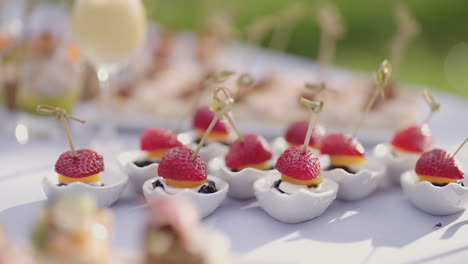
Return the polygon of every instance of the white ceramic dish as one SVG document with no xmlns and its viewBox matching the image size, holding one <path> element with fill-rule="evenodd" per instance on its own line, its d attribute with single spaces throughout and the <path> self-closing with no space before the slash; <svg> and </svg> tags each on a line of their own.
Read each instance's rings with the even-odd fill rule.
<svg viewBox="0 0 468 264">
<path fill-rule="evenodd" d="M 42 185 L 44 192 L 49 199 L 56 197 L 56 196 L 71 193 L 88 193 L 94 197 L 99 207 L 108 207 L 113 204 L 117 200 L 127 184 L 128 178 L 124 173 L 117 169 L 111 167 L 106 169 L 100 173 L 101 182 L 103 182 L 105 186 L 99 187 L 90 185 L 85 183 L 75 182 L 62 186 L 58 186 L 58 177 L 56 172 L 52 172 L 43 177 L 42 181 Z"/>
<path fill-rule="evenodd" d="M 374 147 L 373 152 L 375 158 L 381 162 L 386 166 L 386 174 L 392 183 L 400 184 L 400 178 L 403 173 L 414 168 L 420 155 L 416 154 L 411 154 L 393 155 L 392 151 L 392 147 L 388 144 L 379 144 Z"/>
<path fill-rule="evenodd" d="M 418 178 L 414 170 L 410 170 L 401 175 L 401 183 L 403 191 L 413 205 L 424 212 L 435 215 L 450 215 L 465 210 L 468 205 L 468 188 L 456 183 L 450 183 L 443 187 L 434 186 L 434 185 L 427 181 L 418 182 Z M 461 181 L 466 184 L 465 178 Z"/>
<path fill-rule="evenodd" d="M 233 172 L 228 168 L 226 167 L 225 162 L 223 158 L 217 157 L 210 161 L 209 166 L 208 166 L 210 170 L 216 172 L 215 176 L 217 176 L 225 180 L 229 185 L 229 189 L 228 196 L 235 199 L 250 199 L 256 197 L 253 189 L 253 185 L 255 181 L 263 177 L 270 175 L 279 175 L 279 173 L 276 169 L 266 170 L 261 170 L 253 168 L 247 168 L 242 170 L 238 172 Z"/>
<path fill-rule="evenodd" d="M 191 189 L 185 188 L 178 192 L 174 194 L 167 193 L 163 188 L 159 188 L 153 189 L 152 182 L 158 178 L 153 178 L 148 180 L 144 183 L 142 188 L 145 198 L 148 199 L 155 198 L 163 196 L 180 196 L 188 199 L 192 201 L 197 207 L 199 211 L 201 217 L 203 218 L 211 214 L 225 199 L 227 195 L 229 189 L 229 185 L 223 180 L 212 176 L 208 176 L 208 180 L 214 181 L 218 192 L 208 194 L 206 193 L 199 193 Z M 163 178 L 159 177 L 159 179 L 164 180 Z"/>
<path fill-rule="evenodd" d="M 349 173 L 342 169 L 322 170 L 323 178 L 328 178 L 336 182 L 339 186 L 337 197 L 342 200 L 359 200 L 368 196 L 376 190 L 385 174 L 385 166 L 372 159 L 367 159 L 366 162 L 358 172 L 354 174 Z"/>
<path fill-rule="evenodd" d="M 208 163 L 213 158 L 222 156 L 223 157 L 226 155 L 229 149 L 229 146 L 212 140 L 207 140 L 206 145 L 202 147 L 199 153 L 203 160 Z M 194 150 L 198 146 L 194 142 L 196 138 L 196 133 L 194 130 L 178 134 L 178 138 L 183 144 L 188 145 L 189 148 Z"/>
<path fill-rule="evenodd" d="M 279 221 L 286 223 L 297 223 L 313 219 L 321 215 L 330 205 L 336 198 L 338 187 L 336 183 L 328 179 L 324 179 L 323 183 L 313 191 L 305 189 L 301 189 L 291 194 L 280 193 L 279 191 L 272 187 L 275 181 L 280 180 L 280 174 L 276 175 L 270 175 L 257 180 L 254 184 L 255 195 L 261 207 L 271 216 Z"/>
<path fill-rule="evenodd" d="M 121 168 L 128 176 L 130 185 L 133 190 L 138 193 L 142 193 L 142 187 L 145 181 L 154 177 L 157 177 L 159 163 L 154 163 L 144 167 L 139 167 L 134 164 L 135 161 L 142 160 L 146 159 L 146 152 L 138 150 L 134 150 L 121 153 L 118 157 L 118 161 Z"/>
</svg>

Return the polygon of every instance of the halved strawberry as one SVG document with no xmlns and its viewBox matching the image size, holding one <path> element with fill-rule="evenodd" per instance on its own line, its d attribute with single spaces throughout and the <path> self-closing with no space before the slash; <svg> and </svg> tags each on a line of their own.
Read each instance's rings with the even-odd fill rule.
<svg viewBox="0 0 468 264">
<path fill-rule="evenodd" d="M 193 121 L 193 127 L 198 130 L 206 130 L 215 116 L 215 113 L 208 108 L 207 106 L 201 106 L 195 111 Z M 220 118 L 216 123 L 213 128 L 212 133 L 215 132 L 229 133 L 229 125 L 227 121 L 223 118 Z"/>
<path fill-rule="evenodd" d="M 335 166 L 345 166 L 353 164 L 361 164 L 365 162 L 364 158 L 365 152 L 363 147 L 361 143 L 355 138 L 345 134 L 341 133 L 327 134 L 322 140 L 321 147 L 321 154 L 329 155 L 330 157 L 331 164 Z"/>
<path fill-rule="evenodd" d="M 171 186 L 183 188 L 193 188 L 199 186 L 207 181 L 207 166 L 204 160 L 198 155 L 193 159 L 191 157 L 194 151 L 185 147 L 176 147 L 166 152 L 159 163 L 158 171 L 158 175 L 164 178 L 167 184 Z"/>
<path fill-rule="evenodd" d="M 103 157 L 96 152 L 88 149 L 81 149 L 76 151 L 78 157 L 73 157 L 73 156 L 70 150 L 60 155 L 55 165 L 55 171 L 60 175 L 70 178 L 82 178 L 98 174 L 104 170 L 104 164 Z"/>
<path fill-rule="evenodd" d="M 464 172 L 461 170 L 460 165 L 456 159 L 451 158 L 451 154 L 444 150 L 440 149 L 433 149 L 433 150 L 423 153 L 417 162 L 415 168 L 415 173 L 419 176 L 421 180 L 427 180 L 434 183 L 446 183 L 458 180 L 464 178 Z"/>
<path fill-rule="evenodd" d="M 244 141 L 237 140 L 231 144 L 228 152 L 225 158 L 226 166 L 233 169 L 238 169 L 238 170 L 249 167 L 260 167 L 267 164 L 265 163 L 271 159 L 272 155 L 270 148 L 267 141 L 262 136 L 254 134 L 244 134 L 243 137 Z"/>
<path fill-rule="evenodd" d="M 183 144 L 178 140 L 176 135 L 169 130 L 162 128 L 151 128 L 145 130 L 140 140 L 140 148 L 145 151 L 153 151 L 163 149 L 168 149 L 176 147 L 183 146 Z"/>
<path fill-rule="evenodd" d="M 416 153 L 422 153 L 430 149 L 433 143 L 433 139 L 431 131 L 428 125 L 422 125 L 414 124 L 409 126 L 408 126 L 401 129 L 396 132 L 391 141 L 392 146 L 399 150 Z"/>
<path fill-rule="evenodd" d="M 302 146 L 297 146 L 289 148 L 282 153 L 278 159 L 275 167 L 282 175 L 282 180 L 301 185 L 306 185 L 317 184 L 321 183 L 320 168 L 320 162 L 317 156 L 308 148 L 305 153 L 302 153 Z"/>
<path fill-rule="evenodd" d="M 286 132 L 285 137 L 286 141 L 291 145 L 302 145 L 305 139 L 308 127 L 309 121 L 297 121 L 290 124 Z M 309 146 L 314 148 L 319 149 L 320 144 L 323 137 L 325 133 L 325 129 L 322 125 L 317 123 L 313 128 L 311 137 L 309 141 Z"/>
</svg>

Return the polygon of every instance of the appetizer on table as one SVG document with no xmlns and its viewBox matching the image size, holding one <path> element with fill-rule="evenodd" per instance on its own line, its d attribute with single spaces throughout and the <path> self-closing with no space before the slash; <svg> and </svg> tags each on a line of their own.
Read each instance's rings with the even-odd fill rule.
<svg viewBox="0 0 468 264">
<path fill-rule="evenodd" d="M 391 76 L 391 65 L 385 60 L 376 73 L 377 88 L 374 93 L 373 97 L 362 114 L 353 134 L 349 135 L 340 133 L 329 134 L 323 138 L 320 150 L 321 154 L 328 155 L 330 159 L 330 167 L 323 169 L 323 174 L 339 184 L 338 194 L 338 198 L 344 200 L 358 200 L 366 197 L 376 190 L 385 172 L 385 167 L 381 164 L 379 164 L 373 160 L 366 159 L 365 152 L 363 147 L 356 137 L 357 132 L 378 96 L 382 94 L 383 89 Z"/>
<path fill-rule="evenodd" d="M 145 229 L 144 240 L 144 263 L 149 264 L 193 264 L 230 263 L 229 241 L 222 234 L 200 228 L 199 215 L 193 204 L 186 200 L 174 198 L 161 198 L 149 201 L 149 212 Z"/>
<path fill-rule="evenodd" d="M 311 119 L 308 126 L 308 130 L 302 146 L 291 147 L 284 151 L 278 159 L 275 166 L 279 173 L 261 178 L 254 183 L 254 187 L 255 195 L 260 205 L 269 215 L 278 220 L 287 223 L 296 223 L 306 221 L 312 219 L 321 215 L 335 199 L 338 191 L 338 185 L 334 182 L 326 178 L 323 178 L 320 172 L 320 162 L 317 156 L 308 146 L 309 142 L 315 122 L 312 121 L 313 115 L 311 115 Z M 301 97 L 301 104 L 305 105 L 317 113 L 321 111 L 323 107 L 323 102 L 313 102 Z"/>
<path fill-rule="evenodd" d="M 12 243 L 9 238 L 2 226 L 0 224 L 0 264 L 32 264 L 34 263 L 28 254 L 23 250 L 22 250 Z"/>
<path fill-rule="evenodd" d="M 111 234 L 112 216 L 109 210 L 99 210 L 93 200 L 90 196 L 73 194 L 61 197 L 50 201 L 40 217 L 33 232 L 32 237 L 34 253 L 37 263 L 46 263 L 97 264 L 111 263 Z"/>
<path fill-rule="evenodd" d="M 36 110 L 42 114 L 51 115 L 60 120 L 64 127 L 70 148 L 70 150 L 60 155 L 55 165 L 55 170 L 56 174 L 51 173 L 43 178 L 42 185 L 45 192 L 48 198 L 53 198 L 58 195 L 69 193 L 84 192 L 92 194 L 98 202 L 99 206 L 104 207 L 109 206 L 117 200 L 127 183 L 128 178 L 119 171 L 112 168 L 105 169 L 103 157 L 93 150 L 85 149 L 76 150 L 72 138 L 70 130 L 68 126 L 67 120 L 70 119 L 83 123 L 84 121 L 69 115 L 64 109 L 49 106 L 39 105 Z"/>
<path fill-rule="evenodd" d="M 170 150 L 165 153 L 160 162 L 158 168 L 158 177 L 146 181 L 143 186 L 143 191 L 147 199 L 153 196 L 157 197 L 166 196 L 183 196 L 193 201 L 200 210 L 202 217 L 206 217 L 214 211 L 226 197 L 229 187 L 225 181 L 216 177 L 208 176 L 208 171 L 206 163 L 198 154 L 203 146 L 216 123 L 232 106 L 232 99 L 228 98 L 223 101 L 215 101 L 212 107 L 216 113 L 200 141 L 195 151 L 185 147 L 177 147 Z M 215 97 L 216 97 L 219 90 L 215 90 Z"/>
<path fill-rule="evenodd" d="M 433 142 L 432 132 L 429 126 L 429 123 L 434 113 L 439 110 L 440 106 L 434 99 L 429 90 L 425 90 L 423 94 L 425 100 L 428 104 L 430 108 L 430 112 L 427 118 L 420 124 L 411 124 L 398 130 L 394 135 L 389 144 L 379 144 L 374 149 L 374 155 L 384 163 L 387 165 L 387 174 L 393 182 L 399 183 L 401 174 L 406 171 L 414 167 L 421 154 L 431 149 Z"/>
<path fill-rule="evenodd" d="M 148 179 L 159 176 L 157 174 L 159 163 L 163 155 L 170 149 L 183 146 L 183 145 L 178 139 L 176 135 L 169 130 L 162 128 L 151 128 L 144 131 L 140 139 L 140 150 L 123 152 L 119 155 L 118 159 L 123 170 L 128 174 L 130 183 L 136 192 L 141 193 L 144 182 Z"/>
<path fill-rule="evenodd" d="M 416 163 L 414 170 L 409 170 L 401 175 L 401 183 L 404 192 L 413 205 L 419 209 L 430 214 L 439 215 L 447 215 L 459 212 L 465 210 L 468 205 L 468 189 L 465 185 L 464 178 L 465 174 L 462 167 L 455 157 L 459 151 L 468 140 L 468 137 L 453 154 L 441 149 L 434 149 L 423 153 Z"/>
</svg>

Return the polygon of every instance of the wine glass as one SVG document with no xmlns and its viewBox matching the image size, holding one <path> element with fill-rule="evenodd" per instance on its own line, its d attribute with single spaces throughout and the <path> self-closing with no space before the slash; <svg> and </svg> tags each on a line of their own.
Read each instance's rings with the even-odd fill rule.
<svg viewBox="0 0 468 264">
<path fill-rule="evenodd" d="M 140 0 L 76 0 L 72 12 L 72 35 L 76 44 L 86 59 L 90 61 L 96 69 L 97 76 L 99 81 L 100 91 L 100 116 L 98 133 L 91 143 L 91 146 L 105 155 L 106 153 L 111 154 L 120 148 L 120 144 L 112 116 L 111 108 L 112 92 L 110 81 L 118 70 L 122 63 L 129 59 L 140 47 L 144 41 L 146 32 L 147 23 L 144 6 Z"/>
</svg>

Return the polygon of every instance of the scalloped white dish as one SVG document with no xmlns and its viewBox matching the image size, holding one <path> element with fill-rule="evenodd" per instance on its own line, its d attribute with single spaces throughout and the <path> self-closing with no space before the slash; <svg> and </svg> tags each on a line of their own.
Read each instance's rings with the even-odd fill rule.
<svg viewBox="0 0 468 264">
<path fill-rule="evenodd" d="M 135 161 L 142 160 L 146 159 L 146 152 L 139 150 L 134 150 L 121 153 L 118 157 L 118 161 L 121 168 L 128 176 L 130 185 L 133 190 L 138 193 L 142 193 L 142 187 L 145 181 L 154 177 L 157 177 L 159 163 L 154 163 L 144 167 L 139 167 L 134 164 Z"/>
<path fill-rule="evenodd" d="M 62 186 L 58 186 L 58 177 L 56 172 L 52 172 L 43 177 L 42 181 L 42 185 L 45 195 L 50 199 L 60 195 L 71 193 L 88 193 L 94 197 L 99 207 L 108 207 L 118 200 L 118 199 L 128 182 L 128 177 L 118 169 L 110 167 L 105 169 L 100 175 L 101 181 L 105 185 L 101 187 L 95 186 L 80 182 L 75 182 Z"/>
<path fill-rule="evenodd" d="M 232 171 L 226 167 L 224 159 L 217 157 L 210 161 L 208 166 L 210 170 L 216 172 L 215 176 L 217 176 L 225 180 L 229 185 L 229 189 L 228 196 L 232 198 L 239 199 L 250 199 L 255 197 L 255 193 L 253 189 L 253 185 L 255 181 L 263 177 L 271 175 L 279 175 L 279 173 L 276 169 L 266 170 L 261 170 L 253 168 L 247 168 L 237 172 Z"/>
<path fill-rule="evenodd" d="M 371 194 L 376 190 L 385 174 L 385 166 L 372 159 L 367 159 L 366 162 L 358 172 L 354 174 L 349 173 L 342 169 L 322 170 L 323 178 L 328 178 L 334 181 L 339 185 L 337 199 L 352 201 L 353 200 L 359 200 L 365 198 Z"/>
<path fill-rule="evenodd" d="M 179 192 L 172 194 L 168 193 L 163 188 L 159 188 L 153 189 L 152 182 L 158 178 L 164 181 L 164 178 L 160 177 L 153 178 L 148 180 L 144 183 L 142 188 L 144 195 L 146 199 L 168 196 L 180 196 L 188 199 L 192 201 L 197 207 L 199 211 L 201 217 L 203 218 L 211 214 L 225 199 L 227 195 L 229 189 L 229 185 L 223 180 L 209 175 L 207 179 L 214 182 L 216 186 L 217 192 L 213 193 L 198 193 L 198 192 L 188 188 L 182 188 Z"/>
<path fill-rule="evenodd" d="M 466 209 L 468 205 L 468 188 L 456 183 L 450 183 L 442 187 L 435 186 L 427 181 L 418 182 L 418 178 L 414 170 L 410 170 L 401 175 L 401 183 L 403 191 L 411 203 L 417 208 L 429 214 L 436 215 L 448 215 L 460 212 Z M 465 178 L 461 181 L 466 184 Z"/>
<path fill-rule="evenodd" d="M 414 168 L 420 155 L 416 154 L 408 154 L 394 155 L 392 152 L 392 147 L 388 144 L 379 144 L 374 147 L 373 152 L 375 158 L 381 162 L 386 165 L 386 175 L 393 183 L 400 184 L 400 178 L 403 173 Z"/>
<path fill-rule="evenodd" d="M 271 216 L 279 221 L 286 223 L 298 223 L 313 219 L 321 215 L 330 205 L 336 198 L 338 187 L 336 183 L 328 179 L 324 179 L 322 183 L 315 190 L 305 189 L 300 189 L 293 193 L 289 194 L 279 192 L 278 190 L 272 187 L 275 181 L 280 180 L 280 174 L 276 175 L 272 175 L 261 178 L 254 183 L 254 187 L 255 195 L 261 207 Z"/>
</svg>

